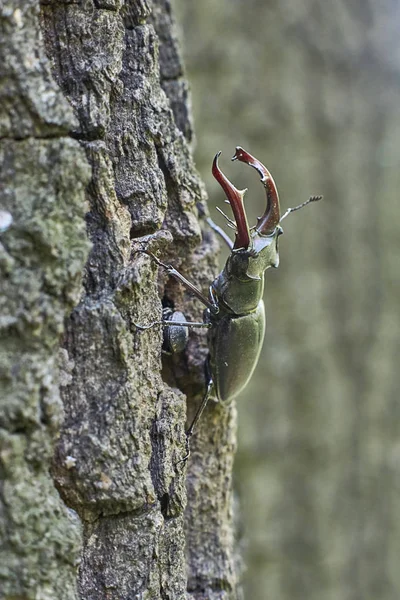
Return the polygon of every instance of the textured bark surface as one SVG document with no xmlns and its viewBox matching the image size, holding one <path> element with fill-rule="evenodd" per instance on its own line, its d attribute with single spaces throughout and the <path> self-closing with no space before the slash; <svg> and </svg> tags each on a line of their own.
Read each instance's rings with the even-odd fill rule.
<svg viewBox="0 0 400 600">
<path fill-rule="evenodd" d="M 157 268 L 148 256 L 135 252 L 146 247 L 171 263 L 206 292 L 215 274 L 217 243 L 209 232 L 201 232 L 195 203 L 206 201 L 204 189 L 192 162 L 190 110 L 169 2 L 101 0 L 29 2 L 10 2 L 1 12 L 4 81 L 1 119 L 4 202 L 15 221 L 2 236 L 1 266 L 6 284 L 1 325 L 5 333 L 1 363 L 4 396 L 0 527 L 4 533 L 4 558 L 0 562 L 1 598 L 81 598 L 85 600 L 148 598 L 237 599 L 238 565 L 233 535 L 231 475 L 235 442 L 235 407 L 225 410 L 210 404 L 193 439 L 188 471 L 175 463 L 185 454 L 186 393 L 190 417 L 203 393 L 204 333 L 191 333 L 187 352 L 179 357 L 161 357 L 162 332 L 159 326 L 142 332 L 134 327 L 160 318 L 162 301 L 184 310 L 186 317 L 199 320 L 203 306 Z M 55 434 L 57 439 L 51 471 L 63 504 L 48 473 Z M 60 337 L 63 332 L 60 374 L 57 367 Z M 62 427 L 58 383 L 64 406 Z M 79 561 L 78 586 L 75 571 Z"/>
<path fill-rule="evenodd" d="M 1 312 L 0 327 L 0 590 L 0 598 L 40 598 L 44 600 L 76 597 L 76 569 L 81 539 L 79 518 L 61 502 L 48 471 L 53 449 L 53 442 L 62 418 L 58 373 L 59 342 L 65 317 L 79 298 L 82 272 L 89 248 L 84 221 L 86 206 L 84 193 L 90 174 L 83 150 L 66 134 L 75 125 L 72 111 L 52 77 L 40 38 L 39 9 L 35 2 L 22 2 L 0 7 L 0 59 L 2 78 L 0 93 L 0 189 L 3 230 L 0 241 Z"/>
<path fill-rule="evenodd" d="M 286 234 L 280 240 L 280 268 L 266 275 L 267 332 L 263 355 L 250 387 L 238 401 L 239 441 L 236 470 L 248 540 L 247 547 L 247 599 L 257 600 L 331 599 L 396 600 L 400 590 L 399 457 L 399 255 L 400 120 L 399 115 L 400 48 L 398 3 L 342 0 L 333 3 L 281 0 L 239 2 L 206 0 L 197 2 L 179 2 L 197 129 L 199 168 L 204 167 L 209 149 L 222 150 L 221 164 L 237 187 L 249 187 L 245 206 L 255 215 L 263 210 L 262 191 L 255 174 L 228 160 L 238 143 L 266 162 L 278 185 L 283 209 L 303 201 L 311 194 L 322 193 L 325 201 L 290 217 L 282 223 Z M 220 194 L 205 172 L 209 188 L 222 208 Z"/>
</svg>

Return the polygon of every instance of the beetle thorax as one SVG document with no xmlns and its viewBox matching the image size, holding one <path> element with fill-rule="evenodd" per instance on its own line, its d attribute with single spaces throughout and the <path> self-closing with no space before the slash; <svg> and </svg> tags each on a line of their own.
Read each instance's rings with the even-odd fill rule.
<svg viewBox="0 0 400 600">
<path fill-rule="evenodd" d="M 252 237 L 252 245 L 250 249 L 240 249 L 232 251 L 223 270 L 212 284 L 213 290 L 220 303 L 235 314 L 240 315 L 255 311 L 263 295 L 264 283 L 264 271 L 270 267 L 278 267 L 279 261 L 277 239 L 281 232 L 277 227 L 273 234 L 269 236 L 260 236 L 256 231 Z"/>
</svg>

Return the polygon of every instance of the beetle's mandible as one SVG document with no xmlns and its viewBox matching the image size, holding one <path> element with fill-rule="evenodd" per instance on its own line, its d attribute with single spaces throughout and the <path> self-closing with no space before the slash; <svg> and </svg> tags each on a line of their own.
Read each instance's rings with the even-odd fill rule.
<svg viewBox="0 0 400 600">
<path fill-rule="evenodd" d="M 187 432 L 187 453 L 181 462 L 185 462 L 189 455 L 189 440 L 210 396 L 214 394 L 221 403 L 228 403 L 243 390 L 249 381 L 257 364 L 265 333 L 265 309 L 263 300 L 264 274 L 269 267 L 279 267 L 278 238 L 283 233 L 280 223 L 289 213 L 322 198 L 315 195 L 302 204 L 290 209 L 281 217 L 277 188 L 271 175 L 264 165 L 241 147 L 237 147 L 232 160 L 239 160 L 253 167 L 259 174 L 266 193 L 266 209 L 254 227 L 249 227 L 243 202 L 244 193 L 248 190 L 238 190 L 221 171 L 218 165 L 219 152 L 214 159 L 211 172 L 223 189 L 233 212 L 235 223 L 224 215 L 236 232 L 234 243 L 210 218 L 206 219 L 211 227 L 222 236 L 231 251 L 223 270 L 210 285 L 208 298 L 174 268 L 163 263 L 151 253 L 144 251 L 171 275 L 178 280 L 206 306 L 203 322 L 179 321 L 176 316 L 171 320 L 160 321 L 164 326 L 173 328 L 208 327 L 208 343 L 209 353 L 206 366 L 207 379 L 205 395 Z M 147 329 L 156 323 L 152 324 L 140 328 Z"/>
</svg>

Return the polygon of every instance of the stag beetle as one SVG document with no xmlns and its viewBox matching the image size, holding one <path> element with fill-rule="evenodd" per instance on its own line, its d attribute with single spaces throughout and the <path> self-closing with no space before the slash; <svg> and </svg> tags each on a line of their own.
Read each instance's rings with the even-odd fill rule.
<svg viewBox="0 0 400 600">
<path fill-rule="evenodd" d="M 204 327 L 208 329 L 208 343 L 209 353 L 206 364 L 207 383 L 204 397 L 186 434 L 186 455 L 180 462 L 185 462 L 189 456 L 189 441 L 211 395 L 215 395 L 220 402 L 228 403 L 240 393 L 250 380 L 258 361 L 265 333 L 265 309 L 263 300 L 264 272 L 270 267 L 277 268 L 279 264 L 278 239 L 283 232 L 280 222 L 290 213 L 322 197 L 314 196 L 294 208 L 289 208 L 281 218 L 277 188 L 271 175 L 264 165 L 241 147 L 237 147 L 232 160 L 238 160 L 252 166 L 259 174 L 266 193 L 267 202 L 265 212 L 257 221 L 256 226 L 249 228 L 243 201 L 246 190 L 238 190 L 221 171 L 218 164 L 219 153 L 215 156 L 212 167 L 212 174 L 221 186 L 233 211 L 235 222 L 230 219 L 221 211 L 230 226 L 235 228 L 236 232 L 234 243 L 210 218 L 206 219 L 211 227 L 220 234 L 229 247 L 231 252 L 223 269 L 210 286 L 208 298 L 173 267 L 162 262 L 153 254 L 144 250 L 150 257 L 170 275 L 178 280 L 206 306 L 203 322 L 187 322 L 183 317 L 181 321 L 175 312 L 171 320 L 158 321 L 138 328 L 146 329 L 158 323 L 176 330 L 171 339 L 183 339 L 182 328 L 195 327 Z"/>
</svg>

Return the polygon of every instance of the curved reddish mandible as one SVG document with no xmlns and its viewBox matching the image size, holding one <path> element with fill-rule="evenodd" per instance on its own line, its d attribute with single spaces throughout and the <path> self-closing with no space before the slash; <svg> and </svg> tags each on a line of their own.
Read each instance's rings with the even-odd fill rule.
<svg viewBox="0 0 400 600">
<path fill-rule="evenodd" d="M 247 249 L 250 244 L 250 233 L 243 202 L 243 198 L 246 190 L 239 191 L 226 177 L 219 168 L 218 163 L 218 158 L 222 152 L 218 152 L 214 159 L 212 167 L 212 173 L 215 179 L 216 179 L 223 189 L 231 206 L 237 226 L 237 231 L 234 245 L 234 249 L 244 248 Z"/>
<path fill-rule="evenodd" d="M 258 220 L 256 231 L 262 235 L 268 235 L 274 232 L 280 220 L 280 213 L 279 198 L 275 182 L 267 168 L 258 160 L 242 148 L 238 146 L 232 159 L 244 162 L 257 170 L 260 175 L 262 183 L 266 191 L 267 201 L 267 205 L 264 214 Z"/>
</svg>

